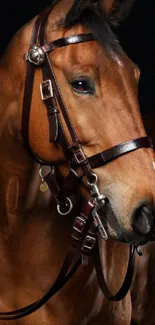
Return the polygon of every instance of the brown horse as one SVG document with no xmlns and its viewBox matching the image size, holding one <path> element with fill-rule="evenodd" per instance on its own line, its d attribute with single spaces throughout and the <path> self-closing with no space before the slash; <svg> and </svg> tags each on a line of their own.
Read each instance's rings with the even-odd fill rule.
<svg viewBox="0 0 155 325">
<path fill-rule="evenodd" d="M 139 75 L 139 70 L 121 49 L 110 27 L 122 19 L 129 10 L 133 1 L 104 0 L 100 1 L 84 1 L 56 0 L 46 22 L 46 43 L 71 36 L 92 33 L 94 37 L 86 42 L 56 48 L 49 56 L 56 80 L 67 108 L 73 127 L 79 139 L 78 148 L 82 148 L 79 160 L 76 154 L 76 171 L 86 170 L 85 157 L 90 157 L 112 147 L 110 154 L 114 154 L 114 146 L 119 145 L 118 149 L 130 151 L 130 140 L 141 139 L 131 143 L 137 147 L 137 143 L 141 143 L 140 148 L 108 163 L 104 166 L 96 167 L 93 171 L 98 178 L 96 190 L 100 197 L 105 198 L 106 231 L 109 237 L 107 241 L 100 240 L 99 244 L 106 281 L 114 294 L 121 285 L 125 275 L 128 261 L 128 244 L 132 243 L 137 246 L 150 240 L 154 227 L 155 176 L 154 169 L 154 152 L 147 141 L 146 149 L 143 140 L 147 140 L 139 109 L 137 96 Z M 52 87 L 50 82 L 43 84 L 41 68 L 36 67 L 29 120 L 23 120 L 23 97 L 28 101 L 30 93 L 24 93 L 26 69 L 26 60 L 30 60 L 29 47 L 36 18 L 18 32 L 9 45 L 0 62 L 1 95 L 0 99 L 1 133 L 0 142 L 1 160 L 0 183 L 0 204 L 1 208 L 0 231 L 1 256 L 0 277 L 0 310 L 7 311 L 25 306 L 40 298 L 49 288 L 59 272 L 68 247 L 71 241 L 70 237 L 73 222 L 81 208 L 78 196 L 88 198 L 90 191 L 84 182 L 89 170 L 78 186 L 78 190 L 76 206 L 68 215 L 62 215 L 56 211 L 55 194 L 48 190 L 44 192 L 40 191 L 40 183 L 43 191 L 47 186 L 39 173 L 40 167 L 33 159 L 31 155 L 51 166 L 55 166 L 60 184 L 68 173 L 71 161 L 65 158 L 66 151 L 60 140 L 60 128 L 66 137 L 65 146 L 73 150 L 71 146 L 72 136 L 63 113 L 57 96 L 52 97 Z M 35 313 L 18 321 L 14 320 L 11 324 L 94 325 L 130 325 L 132 310 L 130 290 L 122 302 L 109 302 L 102 294 L 97 279 L 92 258 L 90 264 L 81 267 L 64 288 Z M 59 110 L 59 131 L 56 123 L 57 109 L 50 114 L 52 121 L 52 143 L 49 142 L 49 127 L 46 109 L 40 95 L 40 83 L 44 101 L 49 92 Z M 0 324 L 5 325 L 10 321 L 1 320 Z M 41 172 L 48 174 L 48 166 Z M 28 132 L 25 137 L 24 127 L 28 127 Z M 76 43 L 76 37 L 72 37 L 72 43 Z M 127 142 L 124 149 L 120 144 Z M 121 153 L 117 150 L 117 157 Z M 89 181 L 87 185 L 94 184 Z"/>
</svg>

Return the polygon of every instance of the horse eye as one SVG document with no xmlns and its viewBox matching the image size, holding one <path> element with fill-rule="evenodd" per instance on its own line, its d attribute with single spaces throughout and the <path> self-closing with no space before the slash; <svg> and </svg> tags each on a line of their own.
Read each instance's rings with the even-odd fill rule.
<svg viewBox="0 0 155 325">
<path fill-rule="evenodd" d="M 88 79 L 77 79 L 70 82 L 70 83 L 72 87 L 73 91 L 79 94 L 88 94 L 93 95 L 95 91 L 95 88 L 93 80 L 86 78 Z"/>
</svg>

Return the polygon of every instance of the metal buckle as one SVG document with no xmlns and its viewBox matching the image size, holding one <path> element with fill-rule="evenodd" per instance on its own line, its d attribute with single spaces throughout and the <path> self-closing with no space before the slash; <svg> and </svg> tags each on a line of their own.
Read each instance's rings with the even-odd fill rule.
<svg viewBox="0 0 155 325">
<path fill-rule="evenodd" d="M 73 229 L 79 233 L 82 233 L 86 224 L 86 220 L 83 218 L 78 216 L 75 220 L 73 225 Z"/>
<path fill-rule="evenodd" d="M 41 47 L 36 45 L 34 45 L 25 56 L 25 59 L 31 63 L 32 63 L 37 66 L 41 66 L 43 63 L 45 59 L 45 53 Z"/>
<path fill-rule="evenodd" d="M 84 240 L 82 249 L 83 253 L 84 253 L 88 252 L 92 250 L 95 244 L 96 240 L 95 238 L 89 235 L 87 235 Z"/>
<path fill-rule="evenodd" d="M 71 236 L 73 241 L 74 245 L 78 245 L 78 244 L 82 237 L 82 234 L 84 230 L 86 224 L 86 220 L 83 218 L 78 216 L 75 220 L 73 225 L 72 232 Z"/>
<path fill-rule="evenodd" d="M 90 256 L 90 254 L 96 242 L 96 238 L 92 236 L 88 235 L 87 235 L 84 240 L 82 248 L 82 264 L 84 265 L 88 265 Z"/>
<path fill-rule="evenodd" d="M 48 99 L 53 97 L 53 90 L 52 83 L 50 79 L 43 81 L 40 85 L 40 86 L 41 99 L 44 101 Z"/>
<path fill-rule="evenodd" d="M 78 149 L 73 153 L 74 155 L 74 157 L 77 164 L 81 164 L 85 162 L 86 160 L 86 158 L 82 150 L 83 149 Z"/>
</svg>

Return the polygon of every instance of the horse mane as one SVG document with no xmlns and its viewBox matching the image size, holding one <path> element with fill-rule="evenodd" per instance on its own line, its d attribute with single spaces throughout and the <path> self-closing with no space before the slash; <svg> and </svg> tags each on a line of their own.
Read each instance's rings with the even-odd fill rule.
<svg viewBox="0 0 155 325">
<path fill-rule="evenodd" d="M 104 10 L 100 5 L 100 1 L 94 0 L 74 0 L 73 4 L 69 10 L 66 16 L 59 24 L 65 28 L 69 28 L 74 25 L 79 24 L 83 24 L 88 27 L 91 31 L 94 37 L 100 44 L 104 46 L 105 50 L 110 53 L 116 53 L 120 52 L 121 47 L 120 46 L 117 37 L 112 29 L 116 24 L 110 15 L 108 16 Z M 57 3 L 62 1 L 60 0 L 56 0 L 52 1 Z"/>
</svg>

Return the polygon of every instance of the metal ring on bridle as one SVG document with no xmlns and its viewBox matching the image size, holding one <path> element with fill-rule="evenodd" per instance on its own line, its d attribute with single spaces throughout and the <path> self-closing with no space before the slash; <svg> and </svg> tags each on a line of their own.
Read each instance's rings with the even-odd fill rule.
<svg viewBox="0 0 155 325">
<path fill-rule="evenodd" d="M 67 198 L 65 203 L 65 207 L 68 209 L 65 211 L 61 211 L 62 207 L 62 205 L 61 204 L 57 204 L 57 210 L 60 215 L 66 215 L 70 213 L 73 207 L 72 201 L 68 198 Z"/>
<path fill-rule="evenodd" d="M 92 173 L 91 178 L 92 176 L 92 181 L 89 181 L 88 179 L 87 183 L 89 187 L 94 187 L 92 186 L 96 185 L 98 178 L 96 174 L 94 173 Z"/>
</svg>

